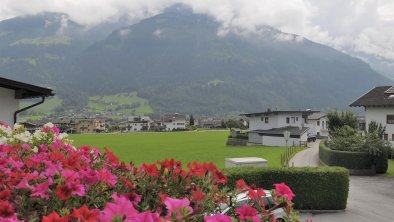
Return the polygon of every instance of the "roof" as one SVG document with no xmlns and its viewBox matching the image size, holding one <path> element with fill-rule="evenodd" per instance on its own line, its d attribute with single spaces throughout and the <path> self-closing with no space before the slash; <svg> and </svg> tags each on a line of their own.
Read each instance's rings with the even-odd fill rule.
<svg viewBox="0 0 394 222">
<path fill-rule="evenodd" d="M 261 135 L 281 136 L 283 136 L 283 134 L 285 131 L 289 131 L 290 133 L 290 137 L 299 137 L 303 134 L 308 131 L 309 128 L 307 127 L 302 127 L 286 126 L 288 127 L 275 128 L 267 130 L 254 130 L 249 132 L 256 133 L 257 133 Z"/>
<path fill-rule="evenodd" d="M 21 82 L 4 78 L 0 77 L 0 87 L 15 90 L 16 92 L 16 99 L 25 99 L 41 97 L 46 97 L 52 96 L 56 95 L 54 94 L 52 89 L 42 87 Z"/>
<path fill-rule="evenodd" d="M 322 118 L 327 116 L 327 114 L 322 112 L 317 112 L 319 113 L 314 113 L 308 116 L 308 120 L 318 120 Z"/>
<path fill-rule="evenodd" d="M 366 106 L 394 106 L 394 99 L 392 95 L 394 95 L 394 91 L 392 90 L 392 86 L 380 86 L 372 89 L 349 105 L 353 107 Z"/>
<path fill-rule="evenodd" d="M 164 114 L 161 119 L 164 122 L 170 122 L 179 120 L 180 121 L 185 121 L 186 119 L 186 115 L 177 113 L 173 113 L 175 114 Z"/>
<path fill-rule="evenodd" d="M 306 110 L 304 111 L 292 111 L 289 110 L 285 111 L 269 111 L 263 112 L 251 113 L 247 113 L 241 114 L 239 115 L 248 117 L 255 116 L 259 116 L 270 115 L 274 114 L 275 115 L 279 114 L 294 113 L 301 113 L 303 115 L 310 115 L 314 113 L 319 112 L 319 111 Z"/>
</svg>

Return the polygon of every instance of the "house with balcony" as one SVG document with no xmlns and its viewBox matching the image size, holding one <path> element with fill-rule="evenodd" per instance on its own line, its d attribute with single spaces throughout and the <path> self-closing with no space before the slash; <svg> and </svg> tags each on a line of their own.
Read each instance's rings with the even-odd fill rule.
<svg viewBox="0 0 394 222">
<path fill-rule="evenodd" d="M 28 109 L 32 108 L 45 102 L 46 97 L 54 96 L 52 89 L 42 87 L 26 83 L 0 77 L 0 121 L 4 122 L 9 125 L 12 125 L 17 122 L 18 114 Z M 20 108 L 19 106 L 20 100 L 30 99 L 34 99 L 36 98 L 40 98 L 40 101 L 28 106 Z"/>
<path fill-rule="evenodd" d="M 268 146 L 275 146 L 298 145 L 307 142 L 309 128 L 310 127 L 306 126 L 308 116 L 319 111 L 312 111 L 308 110 L 304 111 L 275 111 L 267 110 L 266 112 L 252 113 L 246 113 L 240 115 L 247 117 L 249 121 L 248 140 L 249 144 L 256 144 Z M 288 140 L 286 142 L 285 131 L 290 133 Z"/>
<path fill-rule="evenodd" d="M 145 116 L 130 116 L 127 121 L 123 122 L 125 126 L 124 131 L 125 132 L 135 132 L 148 131 L 150 130 L 151 122 L 152 122 L 150 118 L 151 117 Z"/>
<path fill-rule="evenodd" d="M 75 132 L 83 134 L 84 133 L 98 133 L 106 131 L 105 119 L 97 118 L 80 118 L 75 120 Z"/>
<path fill-rule="evenodd" d="M 186 115 L 177 113 L 173 113 L 175 114 L 165 114 L 161 116 L 161 123 L 165 130 L 166 131 L 186 130 L 186 122 L 187 120 Z"/>
<path fill-rule="evenodd" d="M 373 121 L 381 124 L 386 127 L 386 131 L 384 135 L 384 139 L 389 141 L 394 145 L 394 86 L 379 86 L 372 89 L 366 93 L 350 104 L 351 107 L 364 107 L 365 113 L 365 129 L 367 130 L 369 124 Z"/>
<path fill-rule="evenodd" d="M 309 127 L 308 133 L 314 135 L 316 135 L 317 138 L 326 138 L 329 136 L 328 129 L 328 121 L 327 114 L 322 112 L 317 112 L 312 114 L 307 117 L 307 120 L 304 126 Z"/>
</svg>

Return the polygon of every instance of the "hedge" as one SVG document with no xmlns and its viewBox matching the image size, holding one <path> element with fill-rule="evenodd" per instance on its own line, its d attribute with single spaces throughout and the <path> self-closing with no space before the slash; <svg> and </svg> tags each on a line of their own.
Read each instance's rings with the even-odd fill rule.
<svg viewBox="0 0 394 222">
<path fill-rule="evenodd" d="M 230 188 L 234 187 L 237 180 L 242 179 L 249 184 L 254 184 L 265 189 L 273 189 L 273 184 L 284 182 L 292 189 L 296 196 L 294 197 L 295 208 L 305 210 L 342 210 L 346 208 L 349 186 L 349 172 L 347 169 L 340 167 L 322 167 L 278 168 L 260 168 L 242 167 L 240 168 L 233 168 L 225 169 L 224 172 L 226 174 Z"/>
<path fill-rule="evenodd" d="M 344 167 L 348 169 L 353 169 L 357 170 L 362 169 L 371 169 L 373 164 L 373 157 L 369 153 L 363 152 L 356 152 L 342 151 L 332 150 L 327 147 L 326 146 L 324 142 L 320 142 L 319 153 L 319 157 L 322 162 L 327 165 L 332 166 L 337 166 Z"/>
</svg>

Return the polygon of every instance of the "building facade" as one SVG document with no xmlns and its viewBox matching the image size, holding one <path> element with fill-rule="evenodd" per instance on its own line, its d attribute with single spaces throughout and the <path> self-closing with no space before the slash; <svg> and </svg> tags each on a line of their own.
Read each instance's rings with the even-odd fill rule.
<svg viewBox="0 0 394 222">
<path fill-rule="evenodd" d="M 175 114 L 165 114 L 161 116 L 161 122 L 163 127 L 165 127 L 165 131 L 169 131 L 184 130 L 186 129 L 186 122 L 187 120 L 186 115 L 177 113 L 173 113 Z"/>
</svg>

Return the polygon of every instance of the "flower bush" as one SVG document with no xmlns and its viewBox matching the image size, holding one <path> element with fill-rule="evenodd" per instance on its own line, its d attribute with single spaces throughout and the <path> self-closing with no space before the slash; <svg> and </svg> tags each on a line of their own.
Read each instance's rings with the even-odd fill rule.
<svg viewBox="0 0 394 222">
<path fill-rule="evenodd" d="M 53 124 L 49 123 L 32 134 L 26 131 L 22 126 L 16 125 L 12 128 L 4 124 L 0 124 L 0 221 L 42 221 L 46 222 L 65 221 L 100 221 L 107 222 L 130 221 L 262 221 L 273 221 L 272 209 L 266 209 L 260 197 L 267 195 L 264 190 L 249 186 L 241 180 L 237 182 L 237 189 L 231 192 L 226 186 L 226 176 L 212 163 L 190 163 L 184 168 L 181 162 L 172 159 L 162 161 L 152 164 L 143 164 L 139 167 L 121 162 L 108 148 L 103 154 L 95 148 L 84 146 L 75 148 L 65 134 L 61 134 Z M 274 208 L 283 207 L 289 220 L 296 221 L 297 217 L 292 208 L 292 199 L 294 195 L 285 184 L 276 184 L 276 189 L 272 192 L 274 199 L 279 203 Z M 230 206 L 234 196 L 247 190 L 251 201 L 235 211 L 234 215 L 222 215 L 219 211 L 219 205 L 225 203 Z"/>
</svg>

